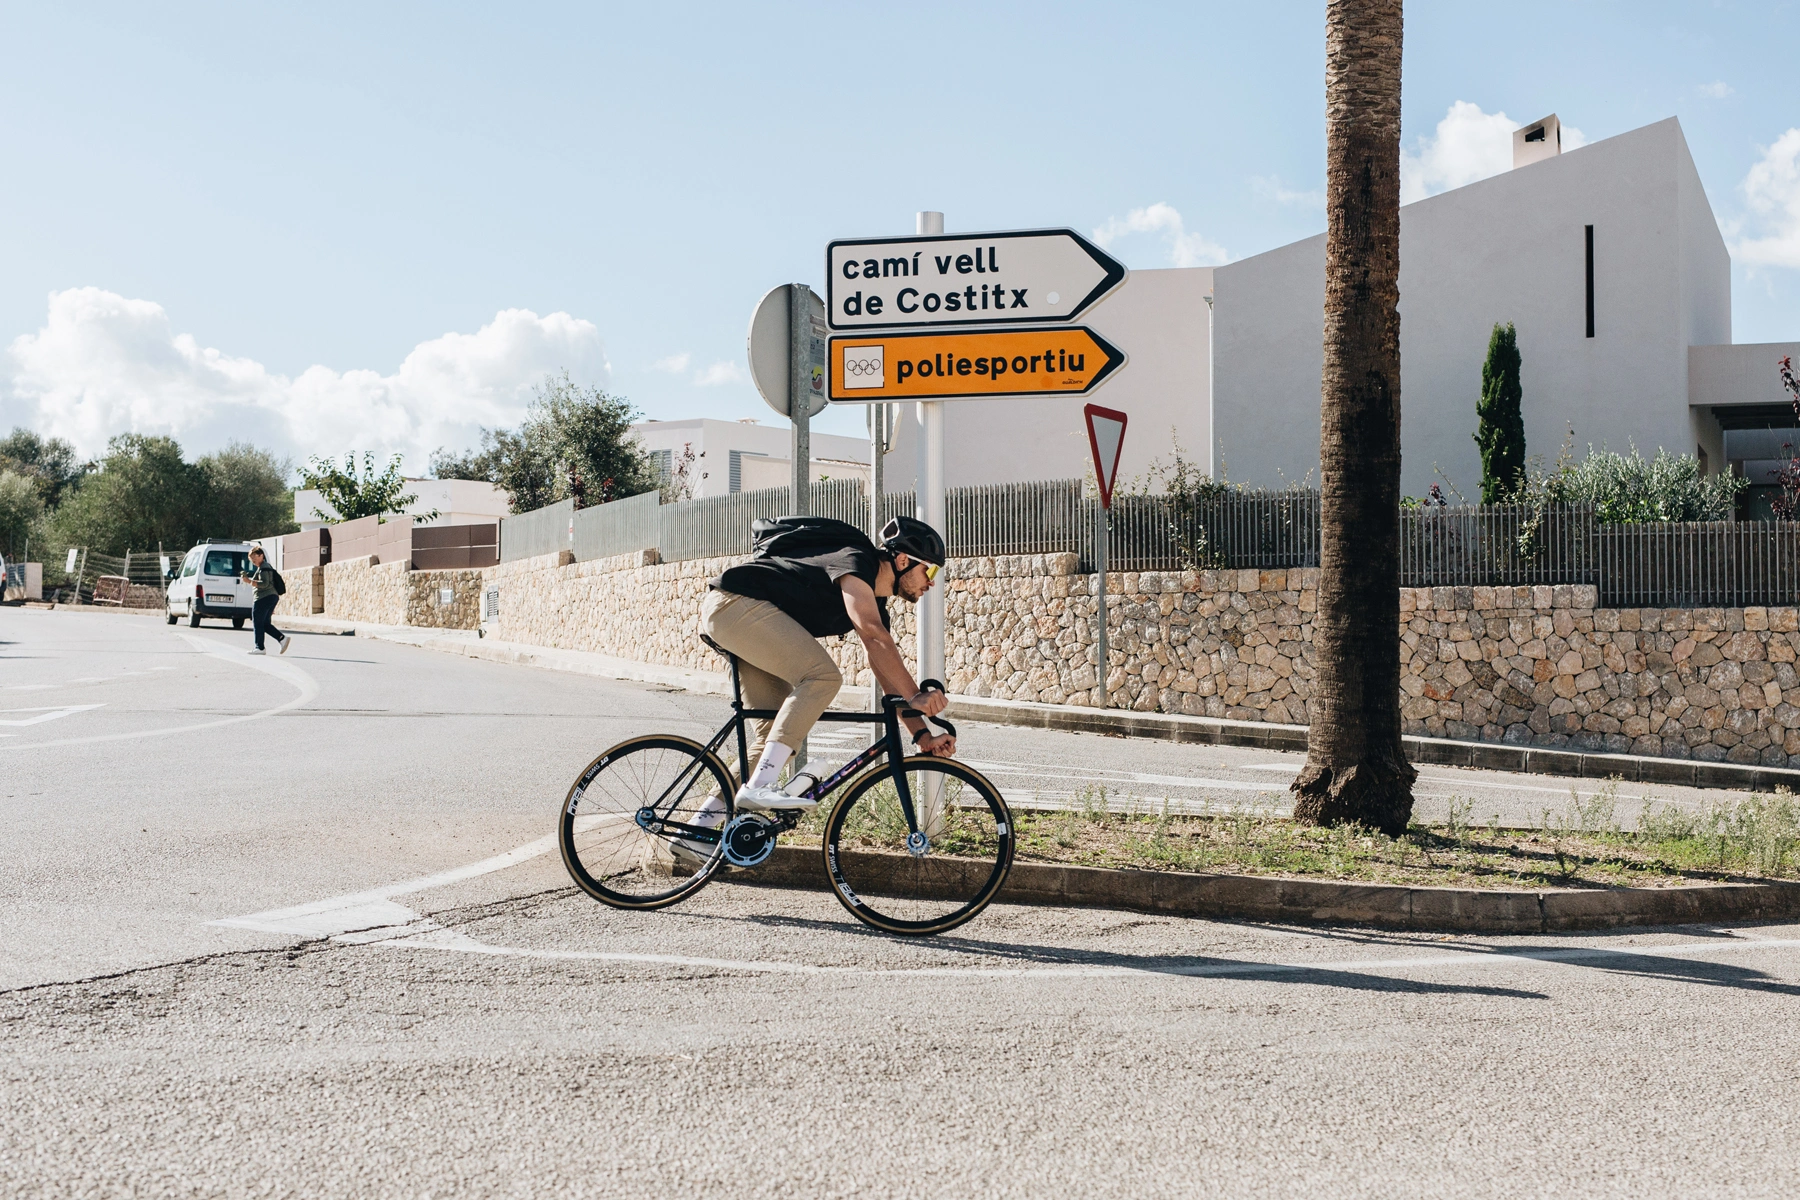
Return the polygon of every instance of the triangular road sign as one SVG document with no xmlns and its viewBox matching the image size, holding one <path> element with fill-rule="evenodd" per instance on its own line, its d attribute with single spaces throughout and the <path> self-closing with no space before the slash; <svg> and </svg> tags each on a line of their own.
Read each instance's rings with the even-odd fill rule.
<svg viewBox="0 0 1800 1200">
<path fill-rule="evenodd" d="M 1128 419 L 1126 413 L 1093 404 L 1088 404 L 1083 407 L 1103 507 L 1109 509 L 1122 448 L 1122 440 Z"/>
</svg>

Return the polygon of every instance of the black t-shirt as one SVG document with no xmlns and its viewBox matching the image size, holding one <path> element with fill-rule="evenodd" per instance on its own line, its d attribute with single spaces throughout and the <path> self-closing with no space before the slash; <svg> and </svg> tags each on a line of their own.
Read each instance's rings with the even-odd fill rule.
<svg viewBox="0 0 1800 1200">
<path fill-rule="evenodd" d="M 874 587 L 880 560 L 870 549 L 854 546 L 811 556 L 755 559 L 728 569 L 710 585 L 730 593 L 771 602 L 805 628 L 814 638 L 847 634 L 853 629 L 839 582 L 845 576 L 854 576 Z M 885 627 L 888 622 L 885 598 L 876 600 Z"/>
</svg>

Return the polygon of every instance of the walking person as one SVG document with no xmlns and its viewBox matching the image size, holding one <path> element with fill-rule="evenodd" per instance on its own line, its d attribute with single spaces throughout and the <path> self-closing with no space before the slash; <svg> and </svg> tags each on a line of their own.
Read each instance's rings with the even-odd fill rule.
<svg viewBox="0 0 1800 1200">
<path fill-rule="evenodd" d="M 255 644 L 250 654 L 265 654 L 265 634 L 274 637 L 279 645 L 278 653 L 285 654 L 290 644 L 288 636 L 275 628 L 272 622 L 272 613 L 285 589 L 285 584 L 277 570 L 267 564 L 263 546 L 255 545 L 249 551 L 250 571 L 240 577 L 255 587 L 252 620 Z"/>
</svg>

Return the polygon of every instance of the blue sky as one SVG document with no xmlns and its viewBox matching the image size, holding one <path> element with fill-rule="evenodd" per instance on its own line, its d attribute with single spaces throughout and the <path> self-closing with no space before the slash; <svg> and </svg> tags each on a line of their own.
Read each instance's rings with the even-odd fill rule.
<svg viewBox="0 0 1800 1200">
<path fill-rule="evenodd" d="M 70 436 L 90 452 L 126 427 L 174 433 L 193 451 L 245 436 L 292 456 L 341 449 L 403 450 L 416 470 L 432 445 L 472 442 L 476 426 L 515 421 L 532 382 L 554 366 L 628 396 L 648 415 L 772 418 L 743 373 L 744 327 L 759 295 L 790 278 L 818 284 L 829 238 L 910 232 L 916 209 L 943 209 L 951 231 L 1061 225 L 1104 233 L 1132 267 L 1227 261 L 1322 230 L 1322 4 L 936 4 L 902 4 L 375 5 L 0 5 L 0 348 L 0 419 Z M 1404 135 L 1412 189 L 1440 190 L 1490 168 L 1494 130 L 1556 112 L 1590 142 L 1677 115 L 1735 253 L 1735 340 L 1800 338 L 1800 132 L 1800 98 L 1790 74 L 1800 17 L 1791 3 L 1415 3 L 1407 12 Z M 860 419 L 832 413 L 842 432 L 860 432 Z"/>
</svg>

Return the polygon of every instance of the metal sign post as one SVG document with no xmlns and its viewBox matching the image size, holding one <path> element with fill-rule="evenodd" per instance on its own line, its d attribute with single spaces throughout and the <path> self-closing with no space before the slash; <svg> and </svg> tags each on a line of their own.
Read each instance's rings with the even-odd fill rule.
<svg viewBox="0 0 1800 1200">
<path fill-rule="evenodd" d="M 1102 709 L 1109 706 L 1109 682 L 1110 666 L 1108 642 L 1107 583 L 1110 530 L 1110 503 L 1122 449 L 1122 439 L 1129 417 L 1123 412 L 1088 403 L 1083 409 L 1100 494 L 1101 506 L 1095 540 L 1098 693 Z"/>
</svg>

